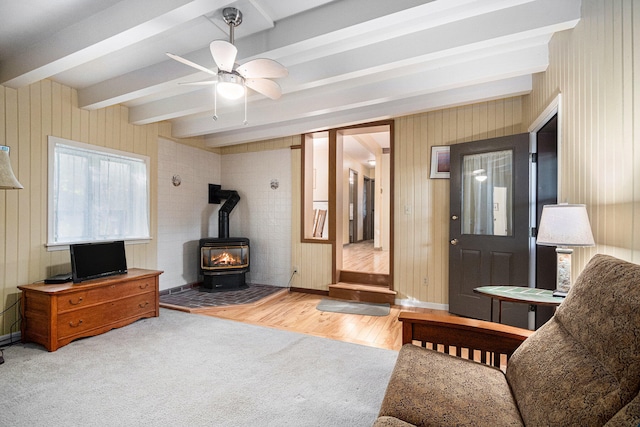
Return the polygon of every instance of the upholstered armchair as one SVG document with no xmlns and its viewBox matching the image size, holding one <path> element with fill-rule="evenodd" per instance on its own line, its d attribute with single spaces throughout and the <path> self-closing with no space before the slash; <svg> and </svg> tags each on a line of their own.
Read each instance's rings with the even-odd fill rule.
<svg viewBox="0 0 640 427">
<path fill-rule="evenodd" d="M 536 332 L 476 320 L 462 319 L 449 322 L 440 316 L 402 312 L 404 345 L 399 354 L 375 426 L 499 426 L 518 425 L 541 426 L 640 426 L 640 266 L 605 255 L 596 255 L 587 265 L 576 281 L 569 294 L 551 319 Z"/>
</svg>

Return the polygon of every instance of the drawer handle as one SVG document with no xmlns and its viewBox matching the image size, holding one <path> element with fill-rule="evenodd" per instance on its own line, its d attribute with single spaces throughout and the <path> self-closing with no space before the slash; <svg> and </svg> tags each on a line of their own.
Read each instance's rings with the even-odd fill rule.
<svg viewBox="0 0 640 427">
<path fill-rule="evenodd" d="M 69 322 L 69 326 L 72 327 L 77 327 L 81 325 L 82 325 L 83 321 L 81 318 L 77 323 L 78 324 L 74 324 L 71 320 L 71 322 Z"/>
<path fill-rule="evenodd" d="M 143 285 L 139 285 L 139 289 L 145 289 L 149 287 L 149 283 L 145 283 L 143 287 Z"/>
<path fill-rule="evenodd" d="M 140 308 L 144 308 L 149 305 L 149 302 L 147 301 L 143 302 L 145 303 L 140 303 L 139 306 Z"/>
<path fill-rule="evenodd" d="M 81 303 L 83 301 L 83 297 L 79 297 L 77 301 L 78 302 L 73 302 L 73 300 L 71 299 L 69 299 L 69 304 L 73 305 L 77 305 Z"/>
</svg>

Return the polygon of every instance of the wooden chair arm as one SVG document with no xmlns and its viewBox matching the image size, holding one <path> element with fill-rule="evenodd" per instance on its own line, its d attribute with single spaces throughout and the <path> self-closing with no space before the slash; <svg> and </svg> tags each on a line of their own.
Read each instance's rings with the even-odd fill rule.
<svg viewBox="0 0 640 427">
<path fill-rule="evenodd" d="M 403 338 L 403 345 L 419 340 L 425 347 L 427 343 L 445 346 L 445 352 L 449 354 L 449 346 L 456 347 L 459 357 L 460 348 L 507 355 L 507 359 L 525 339 L 534 333 L 534 331 L 496 323 L 459 317 L 444 316 L 435 314 L 410 312 L 403 312 L 399 314 L 398 320 L 402 322 Z"/>
</svg>

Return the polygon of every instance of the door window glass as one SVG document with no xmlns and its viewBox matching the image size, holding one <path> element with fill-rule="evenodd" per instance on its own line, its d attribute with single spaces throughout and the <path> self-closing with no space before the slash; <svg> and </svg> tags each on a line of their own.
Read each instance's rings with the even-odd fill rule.
<svg viewBox="0 0 640 427">
<path fill-rule="evenodd" d="M 504 150 L 492 152 L 468 155 L 463 156 L 462 185 L 462 234 L 509 236 L 513 235 L 513 150 Z"/>
</svg>

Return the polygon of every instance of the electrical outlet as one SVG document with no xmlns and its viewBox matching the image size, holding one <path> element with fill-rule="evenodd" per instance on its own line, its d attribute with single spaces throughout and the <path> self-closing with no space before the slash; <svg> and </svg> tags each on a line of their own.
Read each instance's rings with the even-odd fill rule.
<svg viewBox="0 0 640 427">
<path fill-rule="evenodd" d="M 427 286 L 428 284 L 428 278 L 426 277 L 424 277 L 422 282 L 423 286 Z"/>
<path fill-rule="evenodd" d="M 298 268 L 299 267 L 295 266 L 293 268 L 293 273 L 296 274 L 298 273 Z"/>
</svg>

